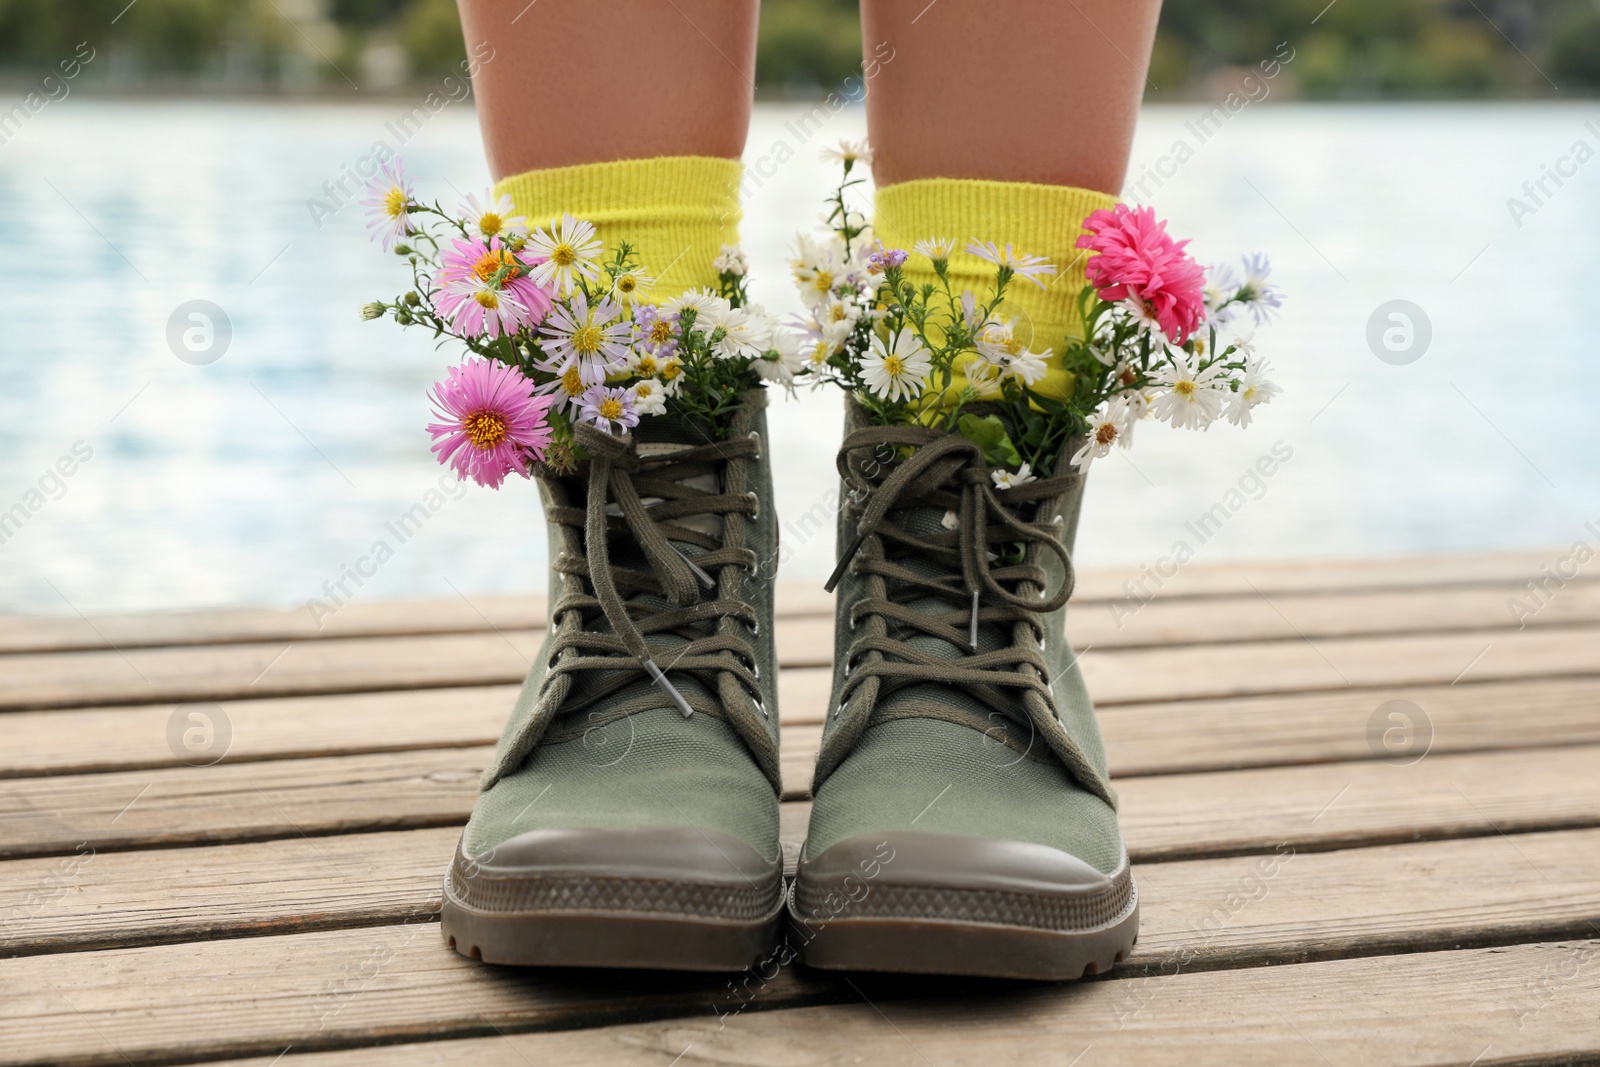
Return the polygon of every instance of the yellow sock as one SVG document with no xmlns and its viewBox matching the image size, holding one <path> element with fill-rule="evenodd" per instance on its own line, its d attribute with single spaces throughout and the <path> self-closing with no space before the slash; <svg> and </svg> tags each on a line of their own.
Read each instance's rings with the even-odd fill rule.
<svg viewBox="0 0 1600 1067">
<path fill-rule="evenodd" d="M 1020 276 L 1009 283 L 998 315 L 1018 320 L 1017 337 L 1034 350 L 1060 354 L 1066 335 L 1082 335 L 1076 298 L 1085 282 L 1083 267 L 1084 250 L 1074 247 L 1084 220 L 1093 211 L 1114 206 L 1116 197 L 1086 189 L 1019 182 L 936 178 L 915 180 L 879 188 L 876 194 L 875 236 L 887 247 L 910 250 L 916 241 L 931 237 L 955 241 L 956 251 L 949 260 L 949 277 L 953 290 L 969 289 L 981 295 L 993 288 L 995 266 L 963 251 L 970 239 L 1014 246 L 1016 252 L 1045 257 L 1058 269 L 1043 290 Z M 1032 388 L 1041 394 L 1062 400 L 1070 396 L 1073 377 L 1050 358 L 1048 375 Z M 906 264 L 905 277 L 913 284 L 936 283 L 936 276 L 923 257 L 915 256 Z M 966 385 L 964 375 L 956 373 L 948 397 Z M 965 357 L 957 363 L 958 371 L 971 357 Z"/>
<path fill-rule="evenodd" d="M 564 212 L 594 222 L 608 252 L 621 240 L 629 241 L 646 274 L 658 279 L 648 298 L 661 302 L 693 287 L 715 287 L 719 278 L 711 264 L 723 245 L 738 243 L 740 162 L 721 158 L 684 156 L 597 163 L 530 171 L 503 179 L 494 186 L 495 195 L 508 194 L 532 227 L 548 227 L 551 219 Z"/>
</svg>

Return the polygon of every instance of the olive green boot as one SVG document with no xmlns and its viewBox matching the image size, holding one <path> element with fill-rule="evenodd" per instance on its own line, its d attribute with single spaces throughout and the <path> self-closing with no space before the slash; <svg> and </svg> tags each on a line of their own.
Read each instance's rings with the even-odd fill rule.
<svg viewBox="0 0 1600 1067">
<path fill-rule="evenodd" d="M 772 588 L 758 573 L 776 552 L 763 390 L 747 393 L 726 439 L 713 444 L 702 430 L 657 415 L 623 438 L 579 425 L 576 442 L 592 457 L 572 473 L 538 472 L 551 545 L 550 630 L 511 715 L 445 883 L 442 931 L 458 952 L 494 963 L 740 971 L 771 949 L 782 921 L 783 881 L 778 831 L 779 773 Z"/>
<path fill-rule="evenodd" d="M 841 511 L 834 691 L 813 783 L 814 808 L 789 906 L 798 950 L 807 965 L 824 968 L 1063 979 L 1103 971 L 1124 957 L 1137 935 L 1137 896 L 1117 822 L 1101 740 L 1073 652 L 1064 636 L 1065 605 L 1073 581 L 1069 554 L 1083 483 L 1075 470 L 999 489 L 978 446 L 964 437 L 924 428 L 871 426 L 852 401 L 839 462 L 847 503 Z"/>
</svg>

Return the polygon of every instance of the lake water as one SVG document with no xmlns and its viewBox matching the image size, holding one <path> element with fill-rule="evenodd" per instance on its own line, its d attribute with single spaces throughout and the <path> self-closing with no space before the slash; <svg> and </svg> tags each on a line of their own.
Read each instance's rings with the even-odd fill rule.
<svg viewBox="0 0 1600 1067">
<path fill-rule="evenodd" d="M 370 247 L 354 204 L 316 224 L 306 202 L 366 153 L 408 105 L 110 101 L 74 97 L 48 106 L 0 149 L 0 512 L 43 484 L 43 505 L 0 546 L 0 611 L 83 612 L 223 604 L 301 605 L 381 539 L 397 552 L 358 593 L 363 599 L 538 592 L 545 581 L 543 528 L 531 483 L 496 492 L 454 486 L 422 529 L 401 545 L 386 525 L 442 484 L 427 447 L 425 391 L 448 360 L 422 337 L 357 318 L 360 303 L 401 289 L 396 264 Z M 1198 104 L 1149 107 L 1142 118 L 1132 176 L 1206 262 L 1256 248 L 1270 253 L 1289 298 L 1281 322 L 1257 334 L 1286 391 L 1247 432 L 1222 424 L 1203 435 L 1146 427 L 1134 453 L 1095 466 L 1080 536 L 1079 565 L 1155 562 L 1183 540 L 1199 559 L 1349 556 L 1567 545 L 1600 526 L 1600 411 L 1593 315 L 1600 286 L 1600 162 L 1573 163 L 1575 141 L 1600 148 L 1600 103 L 1406 106 L 1251 105 L 1201 142 Z M 788 124 L 801 108 L 759 107 L 748 153 L 767 176 L 751 183 L 744 231 L 759 299 L 773 309 L 794 309 L 782 262 L 793 229 L 811 224 L 833 173 L 815 158 L 823 142 L 864 134 L 863 114 L 847 109 L 804 143 Z M 807 394 L 773 408 L 779 515 L 794 521 L 830 492 L 841 405 L 833 394 Z M 452 104 L 403 146 L 418 187 L 449 199 L 488 182 L 470 106 Z M 167 343 L 168 319 L 190 299 L 220 305 L 232 326 L 226 353 L 209 366 L 180 362 Z M 1369 319 L 1388 301 L 1409 300 L 1426 314 L 1432 339 L 1418 360 L 1398 365 L 1378 359 L 1368 341 Z M 1188 524 L 1225 496 L 1274 444 L 1293 455 L 1203 544 Z M 820 582 L 831 566 L 832 539 L 791 533 L 783 580 Z M 1522 189 L 1548 166 L 1572 174 L 1533 201 Z M 1516 195 L 1533 209 L 1514 220 L 1506 200 Z"/>
</svg>

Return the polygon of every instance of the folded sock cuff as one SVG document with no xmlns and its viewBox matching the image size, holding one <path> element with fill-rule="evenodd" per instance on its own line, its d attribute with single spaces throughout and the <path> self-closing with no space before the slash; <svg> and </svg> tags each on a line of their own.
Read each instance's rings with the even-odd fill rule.
<svg viewBox="0 0 1600 1067">
<path fill-rule="evenodd" d="M 894 184 L 877 189 L 874 227 L 877 238 L 887 247 L 909 249 L 918 240 L 933 237 L 955 240 L 958 249 L 948 262 L 952 286 L 982 293 L 993 284 L 994 266 L 963 251 L 969 239 L 1011 245 L 1020 253 L 1046 257 L 1058 270 L 1043 290 L 1021 277 L 1010 282 L 1000 315 L 1019 319 L 1018 333 L 1035 349 L 1060 353 L 1066 335 L 1082 333 L 1076 299 L 1085 281 L 1083 267 L 1084 250 L 1075 247 L 1084 220 L 1095 210 L 1113 207 L 1117 198 L 1097 191 L 1073 187 L 973 179 L 930 178 Z M 1062 397 L 1071 386 L 1070 376 L 1052 362 L 1050 372 L 1036 389 L 1045 395 Z M 915 285 L 934 281 L 933 271 L 919 257 L 907 264 L 907 276 Z"/>
<path fill-rule="evenodd" d="M 717 275 L 711 264 L 723 245 L 738 243 L 739 197 L 742 163 L 715 157 L 682 156 L 606 162 L 530 171 L 504 178 L 495 185 L 495 194 L 507 193 L 533 226 L 544 226 L 564 212 L 593 222 L 608 249 L 624 238 L 632 244 L 645 272 L 658 278 L 653 296 L 664 300 L 692 287 L 716 286 Z"/>
</svg>

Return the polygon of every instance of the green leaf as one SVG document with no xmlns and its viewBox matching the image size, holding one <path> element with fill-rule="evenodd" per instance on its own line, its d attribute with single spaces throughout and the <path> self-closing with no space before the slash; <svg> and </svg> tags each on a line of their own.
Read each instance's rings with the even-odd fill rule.
<svg viewBox="0 0 1600 1067">
<path fill-rule="evenodd" d="M 961 415 L 958 421 L 958 432 L 981 447 L 986 463 L 1014 467 L 1021 463 L 1021 457 L 999 419 L 992 415 L 981 418 L 971 414 Z"/>
</svg>

